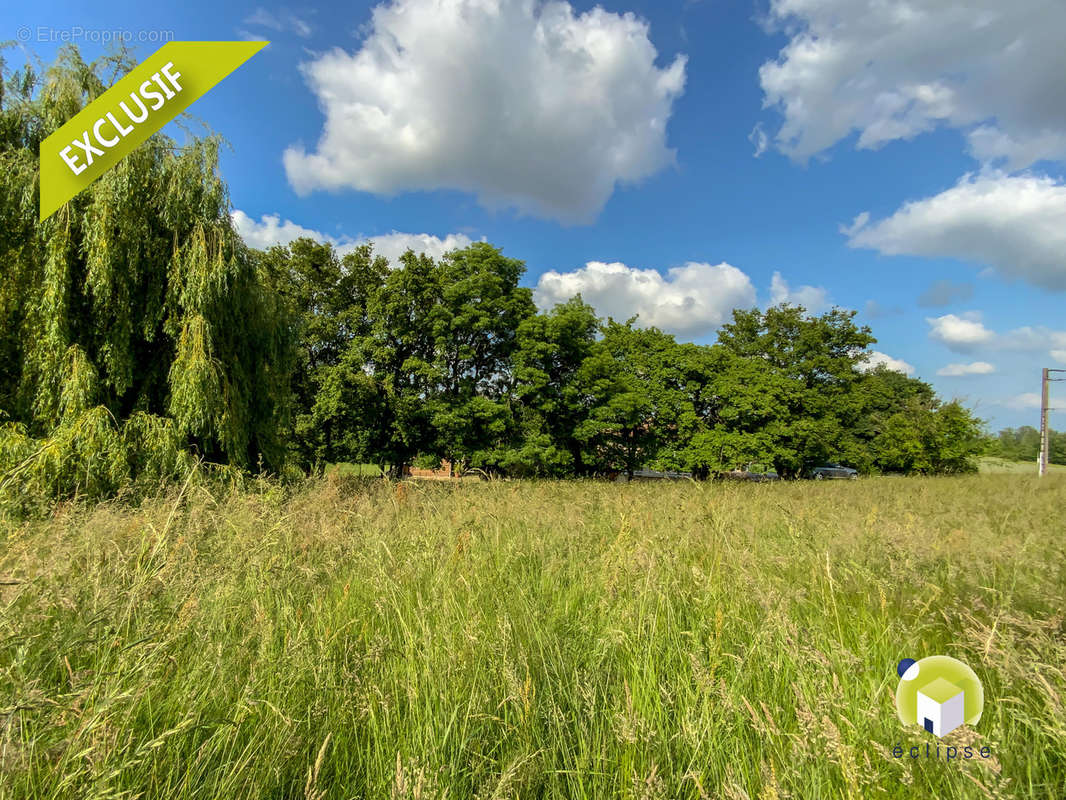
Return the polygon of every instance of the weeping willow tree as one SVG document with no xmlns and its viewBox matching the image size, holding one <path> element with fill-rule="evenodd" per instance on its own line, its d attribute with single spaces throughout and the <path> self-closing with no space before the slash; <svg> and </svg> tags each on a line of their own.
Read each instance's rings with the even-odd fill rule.
<svg viewBox="0 0 1066 800">
<path fill-rule="evenodd" d="M 125 54 L 114 54 L 89 66 L 74 48 L 66 48 L 48 70 L 4 70 L 0 98 L 0 496 L 106 496 L 141 481 L 162 481 L 181 472 L 191 457 L 244 469 L 280 469 L 285 451 L 276 434 L 284 424 L 292 349 L 284 310 L 231 225 L 227 190 L 218 173 L 218 137 L 192 137 L 180 147 L 165 135 L 157 134 L 44 222 L 37 222 L 40 142 L 100 94 L 133 64 Z"/>
</svg>

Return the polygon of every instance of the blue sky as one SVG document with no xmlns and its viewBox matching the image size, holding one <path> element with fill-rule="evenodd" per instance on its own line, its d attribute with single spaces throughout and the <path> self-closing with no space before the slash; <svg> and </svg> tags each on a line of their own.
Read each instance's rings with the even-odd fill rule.
<svg viewBox="0 0 1066 800">
<path fill-rule="evenodd" d="M 107 3 L 88 13 L 70 1 L 23 4 L 0 11 L 2 26 L 24 44 L 7 56 L 15 64 L 30 51 L 48 62 L 64 35 L 77 41 L 88 59 L 103 53 L 102 31 L 125 31 L 142 59 L 155 50 L 159 31 L 178 40 L 264 38 L 272 43 L 192 107 L 191 113 L 230 141 L 222 162 L 241 235 L 259 247 L 306 233 L 348 247 L 369 237 L 390 257 L 410 245 L 436 254 L 471 240 L 486 239 L 527 264 L 526 283 L 545 307 L 577 290 L 604 315 L 639 317 L 689 340 L 710 341 L 732 307 L 792 300 L 821 311 L 835 305 L 858 310 L 888 363 L 931 382 L 944 398 L 961 397 L 995 428 L 1036 423 L 1040 367 L 1066 367 L 1066 57 L 1056 32 L 1066 29 L 1066 6 L 1057 0 L 977 0 L 964 4 L 942 0 L 691 0 L 536 3 L 531 0 L 398 0 L 298 6 L 194 2 L 181 4 Z M 1066 428 L 1066 389 L 1051 420 Z"/>
</svg>

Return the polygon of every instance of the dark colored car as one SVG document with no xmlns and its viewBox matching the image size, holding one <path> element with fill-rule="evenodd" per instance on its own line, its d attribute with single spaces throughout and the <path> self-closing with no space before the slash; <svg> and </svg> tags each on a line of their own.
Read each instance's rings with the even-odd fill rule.
<svg viewBox="0 0 1066 800">
<path fill-rule="evenodd" d="M 835 463 L 830 463 L 813 467 L 810 472 L 810 477 L 816 480 L 835 479 L 849 479 L 853 480 L 858 478 L 857 470 Z"/>
<path fill-rule="evenodd" d="M 722 479 L 755 482 L 768 482 L 780 480 L 778 473 L 772 469 L 765 469 L 766 466 L 752 463 L 742 468 L 732 470 L 721 475 Z"/>
<path fill-rule="evenodd" d="M 688 472 L 666 471 L 662 471 L 647 469 L 638 469 L 633 472 L 632 480 L 637 481 L 660 480 L 683 480 L 693 478 L 692 474 Z M 619 473 L 612 478 L 617 482 L 627 482 L 627 477 L 625 473 Z"/>
</svg>

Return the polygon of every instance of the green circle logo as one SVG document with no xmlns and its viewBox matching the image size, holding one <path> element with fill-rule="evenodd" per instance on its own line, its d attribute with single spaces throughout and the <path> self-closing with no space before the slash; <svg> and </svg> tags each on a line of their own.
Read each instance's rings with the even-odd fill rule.
<svg viewBox="0 0 1066 800">
<path fill-rule="evenodd" d="M 918 661 L 908 658 L 900 661 L 897 669 L 900 679 L 896 694 L 896 705 L 898 716 L 904 725 L 918 725 L 940 738 L 963 724 L 976 725 L 982 715 L 984 700 L 982 684 L 972 669 L 961 661 L 950 657 L 937 655 L 924 658 Z"/>
</svg>

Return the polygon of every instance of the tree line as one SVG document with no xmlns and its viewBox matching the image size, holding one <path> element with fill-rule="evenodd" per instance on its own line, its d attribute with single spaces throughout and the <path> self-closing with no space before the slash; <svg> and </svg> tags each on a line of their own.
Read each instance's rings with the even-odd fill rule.
<svg viewBox="0 0 1066 800">
<path fill-rule="evenodd" d="M 69 47 L 44 73 L 27 67 L 4 77 L 0 110 L 0 493 L 103 496 L 179 476 L 193 457 L 229 470 L 297 474 L 338 462 L 376 463 L 396 474 L 413 461 L 446 459 L 461 468 L 515 476 L 596 476 L 651 466 L 709 475 L 757 460 L 790 477 L 825 459 L 841 460 L 867 472 L 964 472 L 984 445 L 979 420 L 957 402 L 942 402 L 922 380 L 864 364 L 874 335 L 845 309 L 814 316 L 795 306 L 737 310 L 711 346 L 686 343 L 636 320 L 602 319 L 580 298 L 540 311 L 522 280 L 525 266 L 493 245 L 480 242 L 437 259 L 409 251 L 393 266 L 366 245 L 341 255 L 332 246 L 305 239 L 263 252 L 245 246 L 232 226 L 228 193 L 218 169 L 218 137 L 192 135 L 184 145 L 158 134 L 42 223 L 37 221 L 39 142 L 107 88 L 102 76 L 129 68 L 121 53 L 89 66 Z"/>
<path fill-rule="evenodd" d="M 855 312 L 837 309 L 814 317 L 796 306 L 736 310 L 713 345 L 682 343 L 659 329 L 639 327 L 636 320 L 603 320 L 579 297 L 538 313 L 529 289 L 519 285 L 525 266 L 488 243 L 476 243 L 436 259 L 408 252 L 393 269 L 367 246 L 340 257 L 330 245 L 303 240 L 253 255 L 296 319 L 297 361 L 291 439 L 297 461 L 305 469 L 332 462 L 372 462 L 396 471 L 420 457 L 500 474 L 561 477 L 630 473 L 643 466 L 690 471 L 703 478 L 754 460 L 773 465 L 784 476 L 796 476 L 817 462 L 840 459 L 864 471 L 947 472 L 969 470 L 981 439 L 979 422 L 958 403 L 941 403 L 927 383 L 883 368 L 868 370 L 865 361 L 874 338 L 869 328 L 855 325 Z"/>
<path fill-rule="evenodd" d="M 1010 461 L 1021 461 L 1034 462 L 1038 459 L 1040 450 L 1040 431 L 1032 426 L 1022 426 L 1018 428 L 1005 428 L 990 438 L 987 449 L 987 455 Z M 1048 451 L 1050 463 L 1066 465 L 1066 433 L 1048 429 L 1049 446 Z"/>
</svg>

